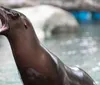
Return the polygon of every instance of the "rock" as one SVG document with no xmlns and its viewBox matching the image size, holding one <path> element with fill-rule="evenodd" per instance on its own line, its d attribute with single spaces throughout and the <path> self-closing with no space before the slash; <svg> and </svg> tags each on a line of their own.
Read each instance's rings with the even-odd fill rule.
<svg viewBox="0 0 100 85">
<path fill-rule="evenodd" d="M 0 5 L 8 7 L 17 6 L 21 6 L 23 4 L 24 0 L 0 0 Z"/>
<path fill-rule="evenodd" d="M 48 19 L 47 18 L 44 24 L 43 28 L 45 32 L 46 36 L 51 36 L 52 32 L 53 34 L 57 34 L 61 33 L 59 34 L 63 33 L 76 32 L 78 29 L 79 25 L 77 21 L 73 16 L 72 14 L 68 12 L 58 8 L 50 6 L 47 7 L 50 9 L 52 9 L 50 10 L 55 12 L 51 13 L 53 14 L 49 16 Z"/>
<path fill-rule="evenodd" d="M 35 5 L 43 4 L 56 6 L 57 7 L 62 8 L 66 10 L 82 10 L 95 11 L 100 12 L 100 0 L 26 0 L 26 3 L 27 1 L 31 3 L 27 3 L 29 4 L 34 6 Z"/>
<path fill-rule="evenodd" d="M 28 1 L 26 0 L 0 0 L 0 6 L 10 7 L 13 8 L 18 8 L 16 7 L 20 8 L 19 7 L 27 6 L 29 4 L 24 4 Z"/>
<path fill-rule="evenodd" d="M 0 0 L 0 5 L 2 5 L 8 7 L 18 7 L 29 6 L 44 5 L 44 4 L 47 5 L 52 5 L 57 7 L 62 8 L 66 10 L 70 10 L 68 9 L 73 10 L 85 10 L 94 11 L 98 11 L 99 13 L 100 9 L 100 0 Z"/>
<path fill-rule="evenodd" d="M 32 24 L 35 29 L 36 33 L 39 38 L 40 39 L 46 37 L 44 36 L 48 37 L 51 36 L 52 32 L 52 31 L 60 33 L 61 32 L 75 32 L 79 26 L 78 22 L 76 20 L 70 13 L 63 10 L 59 8 L 51 6 L 45 5 L 40 5 L 42 6 L 28 7 L 26 8 L 14 9 L 23 13 L 29 18 L 32 23 Z"/>
</svg>

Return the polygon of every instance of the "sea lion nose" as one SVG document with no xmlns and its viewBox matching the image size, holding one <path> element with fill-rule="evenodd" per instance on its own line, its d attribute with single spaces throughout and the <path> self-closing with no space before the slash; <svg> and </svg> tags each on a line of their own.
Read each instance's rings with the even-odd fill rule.
<svg viewBox="0 0 100 85">
<path fill-rule="evenodd" d="M 8 9 L 2 6 L 0 6 L 0 12 L 3 11 L 1 12 L 8 11 Z"/>
<path fill-rule="evenodd" d="M 2 6 L 0 6 L 0 14 L 3 14 L 4 12 L 4 8 L 3 10 Z"/>
<path fill-rule="evenodd" d="M 4 7 L 2 6 L 0 6 L 0 10 L 4 10 Z"/>
<path fill-rule="evenodd" d="M 0 5 L 0 10 L 5 12 L 6 13 L 8 14 L 6 15 L 11 15 L 12 17 L 16 17 L 20 16 L 19 13 L 8 8 L 1 6 Z"/>
<path fill-rule="evenodd" d="M 0 9 L 5 11 L 9 11 L 11 9 L 1 6 L 0 5 Z"/>
</svg>

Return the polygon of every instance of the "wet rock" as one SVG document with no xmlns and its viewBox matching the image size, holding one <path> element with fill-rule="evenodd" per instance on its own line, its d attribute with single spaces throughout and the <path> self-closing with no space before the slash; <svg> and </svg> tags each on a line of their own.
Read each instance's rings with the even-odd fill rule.
<svg viewBox="0 0 100 85">
<path fill-rule="evenodd" d="M 51 36 L 53 30 L 55 34 L 56 33 L 60 33 L 63 32 L 61 33 L 68 32 L 75 32 L 79 26 L 78 22 L 76 20 L 70 13 L 63 10 L 59 8 L 51 6 L 46 5 L 43 5 L 39 6 L 25 8 L 17 9 L 15 10 L 19 11 L 23 13 L 29 18 L 32 23 L 39 38 L 43 38 L 44 36 L 49 37 L 47 36 Z"/>
</svg>

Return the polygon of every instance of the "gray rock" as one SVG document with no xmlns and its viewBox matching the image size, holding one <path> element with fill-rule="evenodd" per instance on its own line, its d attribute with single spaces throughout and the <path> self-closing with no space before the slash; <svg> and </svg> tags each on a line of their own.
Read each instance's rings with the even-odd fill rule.
<svg viewBox="0 0 100 85">
<path fill-rule="evenodd" d="M 28 6 L 28 3 L 25 3 L 29 1 L 27 0 L 0 0 L 0 6 L 10 7 L 13 8 L 11 7 L 16 8 L 18 7 L 19 9 L 19 7 Z"/>
<path fill-rule="evenodd" d="M 62 8 L 66 10 L 70 9 L 75 10 L 83 10 L 96 11 L 100 12 L 100 0 L 27 0 L 29 2 L 30 1 L 30 3 L 27 3 L 34 6 L 35 5 L 43 4 L 56 6 Z"/>
<path fill-rule="evenodd" d="M 42 5 L 40 6 L 30 7 L 18 9 L 15 10 L 22 12 L 23 13 L 29 18 L 33 25 L 35 29 L 36 33 L 37 34 L 39 38 L 44 38 L 46 34 L 46 37 L 50 36 L 52 33 L 50 33 L 54 30 L 56 30 L 56 32 L 75 32 L 79 26 L 78 22 L 76 20 L 70 13 L 63 10 L 59 8 L 47 5 Z"/>
<path fill-rule="evenodd" d="M 51 5 L 56 6 L 62 8 L 66 10 L 70 9 L 75 10 L 83 10 L 96 11 L 100 11 L 100 0 L 0 0 L 0 5 L 2 5 L 8 7 L 17 7 L 30 6 L 43 5 L 43 4 L 47 5 Z"/>
<path fill-rule="evenodd" d="M 63 33 L 76 32 L 78 29 L 79 25 L 77 21 L 72 14 L 68 12 L 63 10 L 56 7 L 48 6 L 48 8 L 49 8 L 53 11 L 55 12 L 51 13 L 53 14 L 49 16 L 45 21 L 44 26 L 43 24 L 43 29 L 45 32 L 46 36 L 51 36 L 53 32 L 53 34 L 57 34 L 61 33 L 59 34 Z"/>
</svg>

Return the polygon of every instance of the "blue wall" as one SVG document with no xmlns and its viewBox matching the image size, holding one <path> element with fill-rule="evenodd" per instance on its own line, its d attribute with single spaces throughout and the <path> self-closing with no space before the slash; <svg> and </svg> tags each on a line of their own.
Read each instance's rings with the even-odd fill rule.
<svg viewBox="0 0 100 85">
<path fill-rule="evenodd" d="M 68 11 L 71 12 L 80 23 L 86 23 L 84 22 L 88 23 L 86 22 L 96 21 L 100 21 L 100 13 L 94 12 L 82 11 Z"/>
</svg>

